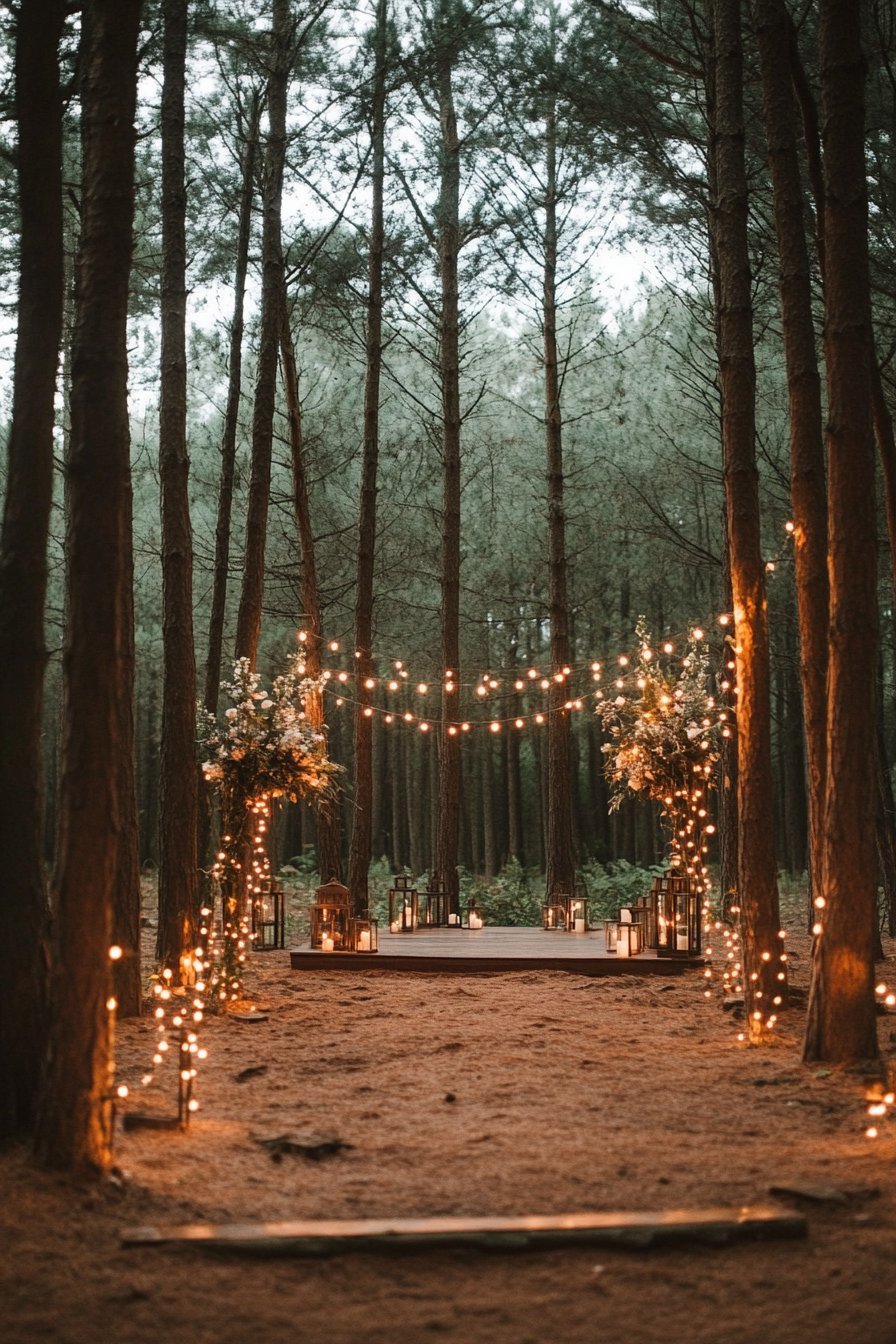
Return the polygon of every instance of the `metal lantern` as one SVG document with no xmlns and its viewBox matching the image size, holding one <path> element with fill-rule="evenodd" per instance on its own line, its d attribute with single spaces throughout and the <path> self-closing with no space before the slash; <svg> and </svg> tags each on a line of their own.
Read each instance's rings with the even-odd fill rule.
<svg viewBox="0 0 896 1344">
<path fill-rule="evenodd" d="M 254 937 L 253 946 L 256 951 L 278 950 L 285 948 L 285 895 L 277 879 L 265 879 L 260 883 L 261 891 L 253 893 L 251 905 L 251 931 Z"/>
<path fill-rule="evenodd" d="M 363 917 L 357 917 L 350 920 L 349 931 L 349 950 L 362 954 L 370 954 L 378 951 L 378 922 L 375 918 Z"/>
<path fill-rule="evenodd" d="M 484 928 L 484 918 L 478 907 L 475 896 L 471 896 L 468 901 L 467 908 L 467 915 L 465 927 L 471 930 L 476 930 Z"/>
<path fill-rule="evenodd" d="M 450 921 L 449 916 L 450 896 L 447 883 L 442 877 L 432 877 L 427 889 L 424 893 L 425 903 L 423 922 L 427 927 L 445 927 L 452 923 L 459 925 L 460 920 Z"/>
<path fill-rule="evenodd" d="M 617 957 L 625 958 L 637 955 L 642 951 L 641 932 L 640 924 L 629 921 L 619 921 L 616 926 L 616 937 L 615 950 Z"/>
<path fill-rule="evenodd" d="M 570 902 L 568 920 L 568 931 L 575 933 L 585 933 L 589 930 L 588 897 L 577 889 Z"/>
<path fill-rule="evenodd" d="M 311 946 L 326 952 L 348 950 L 350 925 L 349 890 L 334 878 L 316 890 L 316 904 L 311 907 Z"/>
<path fill-rule="evenodd" d="M 632 922 L 640 924 L 642 948 L 656 948 L 657 944 L 655 903 L 649 896 L 640 898 L 637 902 L 629 907 Z"/>
<path fill-rule="evenodd" d="M 618 920 L 605 919 L 604 924 L 605 948 L 607 953 L 615 953 L 617 941 Z"/>
<path fill-rule="evenodd" d="M 650 896 L 654 903 L 657 937 L 657 950 L 659 955 L 682 958 L 698 955 L 701 950 L 701 897 L 693 888 L 691 880 L 688 876 L 670 873 L 656 879 Z"/>
<path fill-rule="evenodd" d="M 411 886 L 412 879 L 405 875 L 400 875 L 395 878 L 394 886 L 388 892 L 389 918 L 390 933 L 412 932 L 418 928 L 418 891 Z"/>
<path fill-rule="evenodd" d="M 571 893 L 563 889 L 558 889 L 549 893 L 548 898 L 543 905 L 543 928 L 548 931 L 559 930 L 565 931 L 569 929 L 570 923 L 570 909 L 573 899 Z"/>
</svg>

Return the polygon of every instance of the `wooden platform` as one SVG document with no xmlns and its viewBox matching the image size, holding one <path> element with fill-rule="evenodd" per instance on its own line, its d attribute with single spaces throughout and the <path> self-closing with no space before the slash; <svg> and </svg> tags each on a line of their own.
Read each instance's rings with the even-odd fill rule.
<svg viewBox="0 0 896 1344">
<path fill-rule="evenodd" d="M 290 950 L 291 967 L 298 970 L 344 970 L 356 973 L 370 970 L 446 972 L 470 974 L 538 970 L 558 970 L 586 976 L 661 974 L 667 976 L 679 973 L 688 965 L 702 965 L 702 958 L 682 959 L 658 956 L 650 951 L 628 959 L 606 953 L 603 932 L 576 934 L 523 927 L 486 927 L 480 930 L 437 929 L 397 934 L 381 933 L 378 953 L 366 955 L 347 952 L 324 953 L 307 947 Z"/>
<path fill-rule="evenodd" d="M 692 1209 L 651 1212 L 594 1212 L 516 1217 L 452 1217 L 299 1221 L 234 1224 L 197 1224 L 136 1227 L 122 1231 L 119 1238 L 124 1246 L 155 1246 L 190 1242 L 216 1249 L 266 1254 L 329 1255 L 350 1251 L 411 1250 L 467 1245 L 481 1250 L 508 1251 L 586 1243 L 641 1249 L 657 1244 L 692 1240 L 718 1246 L 742 1239 L 797 1238 L 807 1236 L 806 1218 L 778 1206 L 760 1205 L 755 1207 Z"/>
</svg>

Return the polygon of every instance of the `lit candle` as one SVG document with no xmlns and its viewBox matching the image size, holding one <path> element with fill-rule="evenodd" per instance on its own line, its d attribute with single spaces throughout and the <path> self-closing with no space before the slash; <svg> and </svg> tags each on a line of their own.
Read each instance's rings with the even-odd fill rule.
<svg viewBox="0 0 896 1344">
<path fill-rule="evenodd" d="M 390 929 L 390 933 L 397 934 L 400 930 L 400 924 L 397 920 L 391 922 Z"/>
<path fill-rule="evenodd" d="M 676 949 L 685 951 L 689 950 L 689 940 L 687 930 L 678 929 L 676 935 Z"/>
<path fill-rule="evenodd" d="M 334 938 L 324 935 L 322 939 L 322 952 L 334 952 Z"/>
<path fill-rule="evenodd" d="M 574 923 L 574 932 L 578 934 L 584 934 L 586 930 L 585 927 L 585 919 L 582 917 L 576 917 Z"/>
<path fill-rule="evenodd" d="M 448 918 L 448 924 L 456 926 L 458 923 L 458 915 L 454 912 L 450 912 Z"/>
<path fill-rule="evenodd" d="M 369 953 L 370 949 L 371 936 L 369 930 L 362 930 L 360 933 L 360 951 Z"/>
<path fill-rule="evenodd" d="M 631 954 L 631 925 L 620 923 L 617 932 L 616 953 L 618 957 L 623 957 L 628 958 Z"/>
</svg>

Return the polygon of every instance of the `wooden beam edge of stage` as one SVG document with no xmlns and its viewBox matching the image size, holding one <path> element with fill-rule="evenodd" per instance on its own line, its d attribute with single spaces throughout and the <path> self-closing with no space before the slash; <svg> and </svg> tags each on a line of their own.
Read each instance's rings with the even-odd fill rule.
<svg viewBox="0 0 896 1344">
<path fill-rule="evenodd" d="M 636 1249 L 677 1241 L 721 1245 L 744 1239 L 793 1239 L 807 1236 L 806 1217 L 771 1204 L 738 1208 L 685 1209 L 660 1212 L 603 1212 L 521 1217 L 443 1217 L 394 1219 L 310 1220 L 217 1225 L 206 1223 L 125 1229 L 119 1234 L 122 1246 L 158 1246 L 189 1243 L 210 1248 L 266 1255 L 324 1256 L 354 1251 L 362 1252 L 454 1246 L 485 1250 L 508 1251 L 577 1244 L 598 1244 Z"/>
<path fill-rule="evenodd" d="M 474 974 L 543 971 L 559 971 L 584 976 L 641 975 L 678 975 L 688 966 L 703 965 L 703 958 L 682 959 L 651 956 L 640 956 L 629 958 L 574 956 L 504 954 L 446 955 L 428 951 L 396 953 L 381 951 L 370 955 L 347 952 L 324 953 L 307 948 L 290 950 L 290 967 L 296 970 L 335 970 L 359 973 L 378 970 L 383 971 Z"/>
</svg>

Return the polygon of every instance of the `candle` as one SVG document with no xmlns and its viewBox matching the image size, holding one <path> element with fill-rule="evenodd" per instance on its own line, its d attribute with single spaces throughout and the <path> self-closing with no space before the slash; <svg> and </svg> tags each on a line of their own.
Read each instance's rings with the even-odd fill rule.
<svg viewBox="0 0 896 1344">
<path fill-rule="evenodd" d="M 450 912 L 448 917 L 448 921 L 449 925 L 458 925 L 458 915 L 454 912 Z"/>
<path fill-rule="evenodd" d="M 619 923 L 617 932 L 616 953 L 618 957 L 623 957 L 628 958 L 631 954 L 631 925 Z"/>
<path fill-rule="evenodd" d="M 365 952 L 370 952 L 371 935 L 369 930 L 362 930 L 360 933 L 360 951 Z"/>
<path fill-rule="evenodd" d="M 334 938 L 324 935 L 322 939 L 322 952 L 334 952 Z"/>
<path fill-rule="evenodd" d="M 630 924 L 632 921 L 632 914 L 630 908 L 621 908 L 619 912 L 619 922 Z"/>
<path fill-rule="evenodd" d="M 397 934 L 400 930 L 400 925 L 398 920 L 391 922 L 390 929 L 390 933 Z"/>
<path fill-rule="evenodd" d="M 678 929 L 676 935 L 676 949 L 685 951 L 689 950 L 689 940 L 687 930 Z"/>
<path fill-rule="evenodd" d="M 585 927 L 585 919 L 582 917 L 576 917 L 574 923 L 574 932 L 578 934 L 584 934 L 586 930 Z"/>
</svg>

